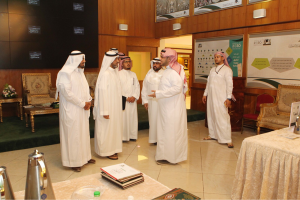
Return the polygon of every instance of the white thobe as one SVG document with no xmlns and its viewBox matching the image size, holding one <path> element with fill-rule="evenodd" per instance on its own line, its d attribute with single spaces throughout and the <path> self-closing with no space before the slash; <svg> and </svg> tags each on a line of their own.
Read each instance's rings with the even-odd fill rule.
<svg viewBox="0 0 300 200">
<path fill-rule="evenodd" d="M 163 74 L 159 86 L 157 91 L 156 89 L 156 97 L 158 100 L 158 105 L 157 130 L 157 149 L 155 159 L 158 160 L 166 160 L 171 163 L 177 163 L 182 161 L 187 160 L 187 117 L 186 110 L 185 97 L 183 93 L 183 81 L 179 74 L 168 66 L 167 67 Z"/>
<path fill-rule="evenodd" d="M 219 65 L 217 67 L 213 67 L 210 72 L 204 94 L 204 96 L 207 96 L 207 118 L 209 133 L 209 137 L 216 139 L 220 143 L 232 143 L 231 136 L 231 130 L 230 117 L 228 113 L 228 108 L 224 104 L 225 101 L 232 96 L 233 84 L 233 73 L 230 67 Z"/>
<path fill-rule="evenodd" d="M 95 151 L 98 155 L 103 156 L 110 156 L 116 153 L 122 152 L 122 132 L 123 128 L 122 113 L 122 100 L 121 87 L 118 75 L 116 70 L 109 67 L 105 72 L 99 83 L 97 83 L 98 96 L 94 98 L 97 100 L 98 108 L 94 112 L 96 116 L 95 123 Z M 109 115 L 109 119 L 105 119 L 103 115 Z"/>
<path fill-rule="evenodd" d="M 157 141 L 157 128 L 158 102 L 157 98 L 154 98 L 147 96 L 153 93 L 152 90 L 157 90 L 163 73 L 165 71 L 162 69 L 157 72 L 153 70 L 146 76 L 143 82 L 143 86 L 141 94 L 142 98 L 142 103 L 143 105 L 147 103 L 148 104 L 148 108 L 149 128 L 149 143 L 156 143 Z"/>
<path fill-rule="evenodd" d="M 77 68 L 70 76 L 64 73 L 61 74 L 60 83 L 58 84 L 59 100 L 60 105 L 59 108 L 59 119 L 60 141 L 61 147 L 62 165 L 68 167 L 80 167 L 87 163 L 91 158 L 90 135 L 89 124 L 90 110 L 84 110 L 85 102 L 91 101 L 91 97 L 89 93 L 89 87 L 87 81 L 85 77 L 82 69 Z"/>
<path fill-rule="evenodd" d="M 126 100 L 129 97 L 134 97 L 135 101 L 132 103 L 126 101 L 125 110 L 123 110 L 123 139 L 124 141 L 128 141 L 131 139 L 137 139 L 138 137 L 138 123 L 137 102 L 138 98 L 139 100 L 140 92 L 140 86 L 139 82 L 135 73 L 129 70 L 122 69 L 119 73 L 122 91 L 122 96 L 126 96 Z"/>
</svg>

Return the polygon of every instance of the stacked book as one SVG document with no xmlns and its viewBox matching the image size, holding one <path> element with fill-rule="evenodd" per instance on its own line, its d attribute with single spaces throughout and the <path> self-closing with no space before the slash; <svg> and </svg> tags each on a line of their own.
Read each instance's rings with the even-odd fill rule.
<svg viewBox="0 0 300 200">
<path fill-rule="evenodd" d="M 191 199 L 200 200 L 202 199 L 198 197 L 180 188 L 174 188 L 174 189 L 160 196 L 153 199 L 153 200 L 157 200 L 172 199 L 186 199 L 193 200 Z"/>
<path fill-rule="evenodd" d="M 115 165 L 100 168 L 102 177 L 114 183 L 123 189 L 127 189 L 128 188 L 141 183 L 144 182 L 144 178 L 142 173 L 139 171 L 123 163 Z"/>
</svg>

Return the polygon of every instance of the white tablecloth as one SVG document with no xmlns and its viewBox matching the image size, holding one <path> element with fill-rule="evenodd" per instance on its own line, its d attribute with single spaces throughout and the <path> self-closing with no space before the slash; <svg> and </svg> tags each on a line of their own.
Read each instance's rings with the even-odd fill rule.
<svg viewBox="0 0 300 200">
<path fill-rule="evenodd" d="M 280 136 L 280 135 L 289 133 L 284 129 L 279 130 L 247 138 L 243 141 L 239 156 L 235 174 L 235 178 L 233 186 L 232 195 L 232 200 L 249 199 L 300 199 L 300 138 L 292 140 Z"/>
<path fill-rule="evenodd" d="M 103 192 L 103 196 L 101 196 L 101 199 L 128 199 L 128 196 L 133 196 L 135 200 L 140 199 L 152 199 L 161 195 L 171 190 L 171 189 L 167 187 L 155 180 L 144 174 L 145 181 L 142 183 L 134 186 L 125 190 L 124 190 L 107 180 L 102 178 L 99 171 L 99 173 L 78 178 L 70 180 L 60 182 L 52 184 L 53 186 L 56 199 L 70 199 L 72 194 L 76 189 L 81 187 L 90 185 L 101 186 L 106 186 L 106 190 Z M 25 191 L 15 192 L 15 199 L 24 199 Z"/>
</svg>

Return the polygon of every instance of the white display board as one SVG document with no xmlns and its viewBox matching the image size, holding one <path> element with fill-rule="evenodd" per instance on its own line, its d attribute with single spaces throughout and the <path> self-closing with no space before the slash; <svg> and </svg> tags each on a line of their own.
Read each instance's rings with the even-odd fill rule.
<svg viewBox="0 0 300 200">
<path fill-rule="evenodd" d="M 264 88 L 278 88 L 278 84 L 291 85 L 300 85 L 300 31 L 295 32 L 285 32 L 255 35 L 250 35 L 249 40 L 248 58 L 247 65 L 247 87 Z"/>
<path fill-rule="evenodd" d="M 195 0 L 194 7 L 194 13 L 195 15 L 205 13 L 210 12 L 221 9 L 238 6 L 242 5 L 242 0 Z"/>
<path fill-rule="evenodd" d="M 243 50 L 243 36 L 237 36 L 235 37 L 220 38 L 206 39 L 202 40 L 200 39 L 195 41 L 194 58 L 194 78 L 195 82 L 200 83 L 206 83 L 207 79 L 211 69 L 215 67 L 214 54 L 219 51 L 226 53 L 228 63 L 233 71 L 233 76 L 237 77 L 238 76 L 242 76 L 242 72 Z"/>
</svg>

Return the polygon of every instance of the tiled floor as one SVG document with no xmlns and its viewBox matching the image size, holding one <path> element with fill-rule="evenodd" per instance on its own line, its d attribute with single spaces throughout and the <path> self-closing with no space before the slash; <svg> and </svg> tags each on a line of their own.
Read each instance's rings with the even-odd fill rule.
<svg viewBox="0 0 300 200">
<path fill-rule="evenodd" d="M 180 187 L 204 199 L 230 199 L 230 195 L 232 187 L 237 160 L 242 142 L 244 138 L 255 135 L 255 131 L 248 129 L 244 130 L 243 134 L 236 132 L 232 133 L 233 142 L 235 146 L 232 150 L 225 145 L 218 144 L 216 141 L 203 141 L 202 139 L 208 134 L 208 130 L 204 125 L 204 121 L 188 122 L 188 135 L 189 139 L 188 154 L 188 160 L 175 165 L 157 165 L 154 159 L 156 146 L 148 143 L 148 130 L 143 130 L 139 131 L 139 139 L 135 142 L 127 142 L 123 143 L 123 152 L 119 154 L 119 160 L 115 161 L 97 156 L 94 152 L 94 140 L 91 138 L 92 152 L 93 158 L 97 160 L 97 164 L 89 164 L 83 167 L 81 173 L 73 172 L 72 170 L 61 165 L 60 148 L 60 144 L 40 147 L 36 149 L 44 153 L 51 177 L 53 183 L 101 172 L 98 168 L 110 165 L 124 162 L 129 165 L 140 170 L 144 173 L 171 188 Z M 28 149 L 0 153 L 0 166 L 6 166 L 11 180 L 14 191 L 24 190 L 25 186 L 27 165 L 27 155 L 33 152 L 34 148 Z"/>
</svg>

